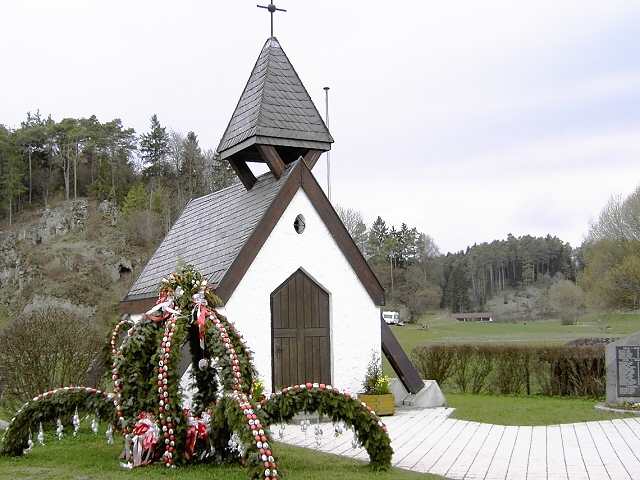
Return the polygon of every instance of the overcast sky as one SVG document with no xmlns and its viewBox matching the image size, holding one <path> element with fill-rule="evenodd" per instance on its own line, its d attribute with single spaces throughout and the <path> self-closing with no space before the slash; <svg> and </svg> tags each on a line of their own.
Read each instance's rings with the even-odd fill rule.
<svg viewBox="0 0 640 480">
<path fill-rule="evenodd" d="M 629 0 L 435 2 L 431 1 L 281 0 L 276 4 L 289 12 L 275 16 L 275 33 L 323 115 L 323 85 L 331 86 L 331 131 L 336 141 L 332 150 L 333 202 L 360 210 L 369 224 L 379 214 L 389 223 L 406 222 L 433 236 L 443 251 L 462 249 L 470 244 L 521 234 L 555 234 L 577 246 L 593 218 L 612 194 L 629 194 L 640 182 L 640 2 Z M 28 111 L 39 110 L 56 118 L 96 114 L 102 122 L 118 117 L 138 132 L 147 131 L 150 115 L 157 113 L 162 123 L 180 132 L 196 131 L 203 147 L 216 147 L 269 31 L 268 12 L 256 8 L 256 0 L 184 1 L 3 0 L 0 4 L 0 122 L 17 127 Z M 324 161 L 313 170 L 326 187 Z"/>
</svg>

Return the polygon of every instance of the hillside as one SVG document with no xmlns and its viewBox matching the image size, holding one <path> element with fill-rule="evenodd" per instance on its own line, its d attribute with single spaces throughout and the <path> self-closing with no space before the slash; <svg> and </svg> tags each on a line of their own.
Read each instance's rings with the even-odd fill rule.
<svg viewBox="0 0 640 480">
<path fill-rule="evenodd" d="M 108 202 L 100 203 L 82 199 L 77 201 L 59 202 L 46 209 L 41 208 L 27 211 L 17 217 L 13 226 L 0 231 L 0 327 L 23 312 L 52 306 L 95 318 L 98 324 L 105 327 L 118 315 L 116 306 L 153 249 L 153 245 L 137 245 L 131 241 L 116 209 Z"/>
</svg>

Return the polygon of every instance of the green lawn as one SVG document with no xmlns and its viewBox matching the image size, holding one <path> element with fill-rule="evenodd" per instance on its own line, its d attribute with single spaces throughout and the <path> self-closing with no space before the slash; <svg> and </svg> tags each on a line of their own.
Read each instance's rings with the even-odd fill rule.
<svg viewBox="0 0 640 480">
<path fill-rule="evenodd" d="M 640 330 L 640 313 L 589 314 L 583 317 L 577 325 L 562 325 L 559 320 L 543 320 L 513 323 L 503 322 L 484 323 L 478 322 L 459 322 L 444 312 L 437 312 L 424 314 L 416 324 L 408 324 L 402 327 L 394 326 L 390 328 L 409 356 L 415 346 L 437 343 L 463 343 L 476 344 L 480 343 L 555 344 L 562 344 L 579 338 L 594 337 L 615 337 L 625 335 Z M 385 372 L 389 375 L 395 376 L 385 358 L 384 363 Z M 427 325 L 428 329 L 421 326 Z"/>
<path fill-rule="evenodd" d="M 120 467 L 118 457 L 121 451 L 121 444 L 119 438 L 113 446 L 107 446 L 103 436 L 95 437 L 87 432 L 76 439 L 67 437 L 60 442 L 52 438 L 48 438 L 45 447 L 35 447 L 33 451 L 24 457 L 16 458 L 0 457 L 0 479 L 30 479 L 83 480 L 142 479 L 161 478 L 187 480 L 213 480 L 217 479 L 232 480 L 247 480 L 247 474 L 240 466 L 225 466 L 201 465 L 171 469 L 157 465 L 131 470 L 126 470 Z M 413 473 L 397 469 L 382 473 L 374 473 L 363 463 L 309 450 L 277 444 L 280 468 L 286 478 L 300 480 L 319 480 L 328 478 L 345 480 L 371 479 L 384 480 L 437 479 L 441 477 Z"/>
<path fill-rule="evenodd" d="M 509 343 L 532 344 L 562 344 L 578 338 L 593 337 L 616 337 L 640 330 L 640 314 L 634 313 L 588 314 L 576 325 L 564 326 L 557 320 L 544 320 L 515 323 L 494 322 L 490 323 L 468 322 L 459 322 L 446 314 L 438 312 L 424 315 L 418 323 L 429 325 L 427 330 L 416 324 L 399 327 L 392 327 L 393 332 L 408 354 L 417 345 L 433 343 Z"/>
<path fill-rule="evenodd" d="M 505 425 L 547 425 L 563 423 L 570 423 L 597 420 L 605 420 L 624 417 L 624 415 L 602 412 L 594 408 L 597 400 L 585 399 L 533 396 L 529 397 L 521 396 L 475 395 L 471 394 L 445 393 L 449 406 L 456 408 L 452 418 Z"/>
</svg>

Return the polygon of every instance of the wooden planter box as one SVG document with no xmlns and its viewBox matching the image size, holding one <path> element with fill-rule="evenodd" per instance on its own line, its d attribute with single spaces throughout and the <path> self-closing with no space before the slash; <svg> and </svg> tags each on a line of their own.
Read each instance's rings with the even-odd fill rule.
<svg viewBox="0 0 640 480">
<path fill-rule="evenodd" d="M 366 404 L 380 416 L 387 416 L 395 414 L 395 403 L 393 394 L 389 393 L 390 394 L 378 395 L 359 394 L 358 399 Z"/>
</svg>

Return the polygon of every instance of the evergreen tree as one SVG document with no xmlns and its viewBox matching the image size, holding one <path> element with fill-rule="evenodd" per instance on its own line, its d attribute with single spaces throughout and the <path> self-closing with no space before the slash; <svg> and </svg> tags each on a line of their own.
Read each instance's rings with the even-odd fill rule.
<svg viewBox="0 0 640 480">
<path fill-rule="evenodd" d="M 204 157 L 200 148 L 196 134 L 193 132 L 189 132 L 183 142 L 182 161 L 182 168 L 181 175 L 184 182 L 189 199 L 199 195 L 203 192 Z"/>
<path fill-rule="evenodd" d="M 140 153 L 143 163 L 143 171 L 144 175 L 151 178 L 160 176 L 164 174 L 167 167 L 166 160 L 170 150 L 169 143 L 169 137 L 165 127 L 162 127 L 155 113 L 151 118 L 151 125 L 149 133 L 142 134 L 140 137 Z"/>
<path fill-rule="evenodd" d="M 385 243 L 389 234 L 385 221 L 379 216 L 378 216 L 372 225 L 369 231 L 366 250 L 368 257 L 380 260 L 380 259 L 385 260 L 385 254 L 384 249 Z"/>
<path fill-rule="evenodd" d="M 16 200 L 19 196 L 27 190 L 23 183 L 24 177 L 24 166 L 22 160 L 10 135 L 9 131 L 0 125 L 0 165 L 2 196 L 7 209 L 9 224 L 12 225 L 13 216 Z"/>
<path fill-rule="evenodd" d="M 210 194 L 211 193 L 227 187 L 237 182 L 237 177 L 230 164 L 227 160 L 220 159 L 219 154 L 209 149 L 204 153 L 205 173 L 205 182 L 206 188 Z"/>
</svg>

